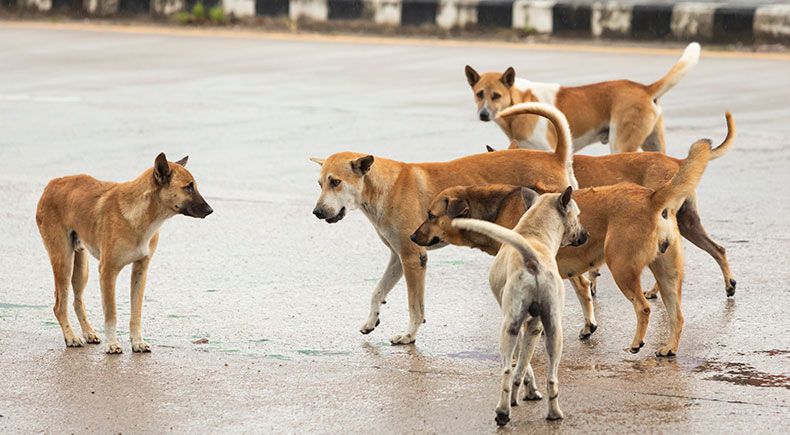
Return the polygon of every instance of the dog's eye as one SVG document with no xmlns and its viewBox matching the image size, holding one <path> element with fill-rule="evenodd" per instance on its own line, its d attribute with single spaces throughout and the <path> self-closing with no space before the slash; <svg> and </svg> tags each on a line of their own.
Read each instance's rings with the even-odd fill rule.
<svg viewBox="0 0 790 435">
<path fill-rule="evenodd" d="M 495 92 L 493 93 L 492 94 L 492 100 L 499 100 L 497 99 L 501 98 L 501 94 Z"/>
<path fill-rule="evenodd" d="M 330 186 L 333 187 L 337 187 L 341 182 L 341 180 L 339 179 L 330 179 Z"/>
<path fill-rule="evenodd" d="M 428 220 L 433 220 L 437 217 L 435 216 L 430 212 L 432 211 L 428 211 Z"/>
<path fill-rule="evenodd" d="M 186 186 L 183 189 L 184 191 L 188 193 L 192 193 L 194 190 L 194 183 L 191 182 Z"/>
<path fill-rule="evenodd" d="M 477 92 L 476 96 L 478 97 L 476 98 L 482 99 L 484 96 L 484 91 L 482 90 L 478 92 Z"/>
</svg>

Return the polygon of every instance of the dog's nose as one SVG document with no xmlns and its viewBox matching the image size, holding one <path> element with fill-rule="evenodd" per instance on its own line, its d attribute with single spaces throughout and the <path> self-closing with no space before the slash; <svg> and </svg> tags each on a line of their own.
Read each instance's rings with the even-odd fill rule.
<svg viewBox="0 0 790 435">
<path fill-rule="evenodd" d="M 325 214 L 324 210 L 321 208 L 316 207 L 313 211 L 313 214 L 319 219 L 323 219 L 326 217 Z"/>
<path fill-rule="evenodd" d="M 213 208 L 207 204 L 206 203 L 205 212 L 204 216 L 207 216 L 213 213 Z"/>
<path fill-rule="evenodd" d="M 410 237 L 411 241 L 416 243 L 418 238 L 418 235 L 415 231 Z"/>
<path fill-rule="evenodd" d="M 584 245 L 588 240 L 589 236 L 587 232 L 586 231 L 582 233 L 579 238 L 578 243 L 579 246 Z"/>
<path fill-rule="evenodd" d="M 479 119 L 482 121 L 490 121 L 490 114 L 486 111 L 481 111 L 479 114 Z"/>
</svg>

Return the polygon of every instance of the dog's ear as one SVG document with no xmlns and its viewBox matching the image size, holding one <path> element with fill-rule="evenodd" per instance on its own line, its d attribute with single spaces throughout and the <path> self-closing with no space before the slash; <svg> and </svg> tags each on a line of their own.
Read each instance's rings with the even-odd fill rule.
<svg viewBox="0 0 790 435">
<path fill-rule="evenodd" d="M 164 151 L 156 157 L 154 165 L 154 176 L 156 183 L 160 185 L 164 185 L 169 184 L 172 173 Z"/>
<path fill-rule="evenodd" d="M 559 204 L 561 208 L 561 210 L 565 210 L 570 202 L 572 193 L 573 190 L 571 186 L 568 186 L 567 188 L 562 194 L 559 199 Z"/>
<path fill-rule="evenodd" d="M 319 166 L 323 166 L 325 159 L 323 159 L 315 157 L 310 157 L 309 160 L 318 164 Z"/>
<path fill-rule="evenodd" d="M 467 201 L 459 198 L 448 198 L 447 210 L 446 212 L 448 217 L 453 218 L 462 217 L 467 215 L 469 211 L 468 205 Z"/>
<path fill-rule="evenodd" d="M 519 149 L 519 143 L 518 141 L 514 139 L 513 141 L 512 139 L 507 149 L 511 150 L 514 149 Z"/>
<path fill-rule="evenodd" d="M 468 82 L 471 87 L 475 86 L 480 79 L 480 77 L 479 73 L 470 66 L 466 64 L 465 69 L 465 74 Z"/>
<path fill-rule="evenodd" d="M 502 75 L 500 79 L 505 86 L 509 88 L 512 87 L 515 81 L 515 71 L 513 67 L 508 67 L 504 73 Z"/>
<path fill-rule="evenodd" d="M 530 209 L 539 196 L 538 193 L 531 189 L 526 187 L 521 187 L 521 193 L 525 206 L 526 210 Z"/>
<path fill-rule="evenodd" d="M 175 162 L 173 162 L 183 167 L 185 167 L 188 161 L 189 156 L 184 156 L 183 158 Z"/>
<path fill-rule="evenodd" d="M 352 161 L 351 164 L 352 171 L 359 176 L 364 176 L 369 171 L 371 167 L 374 162 L 374 156 L 369 155 Z"/>
<path fill-rule="evenodd" d="M 494 148 L 489 145 L 486 145 L 486 148 L 487 152 L 492 152 L 497 151 Z"/>
</svg>

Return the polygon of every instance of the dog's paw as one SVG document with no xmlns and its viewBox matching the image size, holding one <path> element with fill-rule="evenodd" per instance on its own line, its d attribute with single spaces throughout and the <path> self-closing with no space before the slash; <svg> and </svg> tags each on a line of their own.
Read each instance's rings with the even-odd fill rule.
<svg viewBox="0 0 790 435">
<path fill-rule="evenodd" d="M 510 420 L 509 413 L 505 411 L 503 411 L 497 410 L 495 420 L 497 425 L 499 426 L 503 426 L 507 424 Z"/>
<path fill-rule="evenodd" d="M 728 297 L 730 297 L 734 296 L 736 289 L 736 280 L 732 279 L 729 279 L 728 284 L 726 287 L 726 293 Z"/>
<path fill-rule="evenodd" d="M 585 325 L 580 332 L 579 337 L 581 340 L 588 339 L 597 329 L 597 325 L 595 324 L 585 324 Z"/>
<path fill-rule="evenodd" d="M 81 337 L 75 336 L 70 336 L 72 337 L 68 337 L 64 338 L 66 346 L 69 347 L 82 347 L 85 345 L 85 341 Z"/>
<path fill-rule="evenodd" d="M 94 331 L 90 331 L 83 334 L 86 342 L 92 344 L 96 344 L 101 343 L 101 339 L 99 335 Z"/>
<path fill-rule="evenodd" d="M 676 355 L 676 354 L 672 349 L 672 348 L 668 346 L 664 346 L 656 352 L 656 356 L 659 357 L 672 357 Z"/>
<path fill-rule="evenodd" d="M 646 299 L 656 299 L 658 295 L 659 291 L 657 285 L 654 285 L 650 290 L 643 292 L 644 295 Z"/>
<path fill-rule="evenodd" d="M 377 318 L 374 324 L 372 321 L 368 321 L 363 324 L 360 328 L 359 330 L 362 334 L 366 335 L 373 331 L 380 323 L 380 319 Z"/>
<path fill-rule="evenodd" d="M 543 396 L 542 395 L 538 390 L 533 390 L 535 391 L 527 391 L 527 392 L 523 398 L 524 401 L 537 401 L 542 400 Z"/>
<path fill-rule="evenodd" d="M 644 342 L 642 341 L 641 340 L 638 346 L 639 347 L 632 347 L 628 350 L 633 354 L 635 354 L 639 352 L 644 345 Z"/>
<path fill-rule="evenodd" d="M 549 410 L 549 411 L 546 418 L 548 420 L 557 420 L 564 419 L 564 413 L 558 408 L 555 410 Z"/>
<path fill-rule="evenodd" d="M 115 342 L 107 343 L 105 347 L 105 353 L 110 354 L 121 354 L 123 351 L 121 346 L 117 341 Z"/>
<path fill-rule="evenodd" d="M 133 352 L 145 353 L 150 352 L 151 352 L 151 346 L 147 342 L 140 340 L 142 341 L 132 342 L 132 348 Z"/>
<path fill-rule="evenodd" d="M 417 340 L 410 335 L 411 334 L 404 334 L 400 335 L 395 335 L 389 338 L 392 345 L 405 345 L 414 343 Z"/>
</svg>

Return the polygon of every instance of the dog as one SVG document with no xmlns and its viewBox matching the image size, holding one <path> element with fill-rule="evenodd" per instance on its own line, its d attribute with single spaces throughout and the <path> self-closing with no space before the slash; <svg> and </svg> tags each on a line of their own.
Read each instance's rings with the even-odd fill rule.
<svg viewBox="0 0 790 435">
<path fill-rule="evenodd" d="M 654 190 L 659 188 L 669 181 L 676 173 L 684 160 L 675 158 L 656 152 L 640 152 L 642 153 L 616 154 L 595 157 L 583 155 L 573 155 L 573 169 L 580 188 L 618 184 L 625 181 L 635 183 Z M 692 191 L 676 215 L 681 235 L 714 258 L 721 270 L 723 277 L 725 292 L 728 298 L 734 296 L 737 283 L 731 271 L 725 248 L 711 238 L 702 224 L 697 203 L 696 192 Z M 728 152 L 734 142 L 736 135 L 736 126 L 731 113 L 727 111 L 725 115 L 727 130 L 726 139 L 712 151 L 710 159 L 715 160 Z M 498 117 L 510 117 L 524 114 L 517 105 L 498 113 Z M 590 284 L 593 295 L 596 290 L 596 277 L 598 273 L 594 269 L 588 279 L 581 276 L 580 280 Z M 648 298 L 655 298 L 658 292 L 658 288 L 654 287 L 646 293 Z M 517 143 L 511 142 L 509 149 L 518 149 Z M 487 145 L 489 151 L 494 149 Z M 563 125 L 560 131 L 565 131 Z"/>
<path fill-rule="evenodd" d="M 500 339 L 502 374 L 500 397 L 495 420 L 498 425 L 505 425 L 509 420 L 511 404 L 517 404 L 518 391 L 523 379 L 527 389 L 527 399 L 538 400 L 542 397 L 537 389 L 531 365 L 531 358 L 541 333 L 545 331 L 548 360 L 547 389 L 549 396 L 547 420 L 556 420 L 564 417 L 558 402 L 558 370 L 563 347 L 562 314 L 564 303 L 564 287 L 555 258 L 559 249 L 566 245 L 583 246 L 589 237 L 579 220 L 579 208 L 571 198 L 572 188 L 568 187 L 562 194 L 542 194 L 530 209 L 526 211 L 512 230 L 486 221 L 460 218 L 454 219 L 451 224 L 455 228 L 488 236 L 503 244 L 496 256 L 489 275 L 490 287 L 502 309 L 503 317 Z M 519 337 L 522 341 L 515 371 L 515 382 L 511 373 L 513 354 Z"/>
<path fill-rule="evenodd" d="M 510 66 L 504 73 L 492 72 L 480 74 L 470 66 L 465 66 L 465 75 L 472 89 L 478 113 L 479 119 L 486 122 L 494 120 L 511 140 L 516 140 L 522 148 L 551 150 L 556 142 L 557 132 L 548 125 L 545 120 L 534 116 L 521 116 L 506 118 L 496 116 L 500 111 L 522 102 L 539 101 L 557 106 L 568 119 L 573 136 L 574 151 L 596 142 L 609 143 L 611 153 L 630 152 L 639 150 L 665 152 L 665 143 L 662 111 L 657 100 L 673 87 L 697 64 L 700 53 L 700 45 L 692 42 L 686 48 L 681 57 L 665 76 L 652 84 L 646 85 L 628 80 L 609 81 L 581 86 L 569 87 L 557 84 L 533 82 L 515 77 L 517 72 Z"/>
<path fill-rule="evenodd" d="M 683 272 L 683 253 L 675 216 L 687 194 L 696 187 L 711 156 L 710 141 L 702 140 L 692 145 L 689 154 L 674 177 L 663 186 L 655 190 L 629 183 L 583 189 L 574 192 L 573 196 L 581 211 L 581 223 L 590 236 L 588 242 L 580 247 L 562 247 L 557 254 L 557 267 L 562 277 L 571 279 L 584 312 L 586 323 L 580 334 L 580 338 L 586 338 L 597 329 L 589 289 L 573 279 L 590 270 L 606 262 L 619 288 L 632 303 L 637 317 L 637 330 L 630 348 L 631 353 L 638 353 L 643 345 L 651 307 L 641 291 L 640 276 L 643 269 L 649 266 L 656 279 L 657 286 L 670 317 L 670 340 L 655 353 L 663 357 L 676 355 L 684 321 L 681 306 L 681 291 Z M 529 209 L 537 194 L 523 187 L 506 185 L 486 185 L 482 186 L 458 186 L 446 189 L 437 196 L 429 208 L 432 218 L 425 221 L 415 232 L 416 243 L 423 243 L 427 240 L 477 248 L 492 255 L 500 251 L 500 239 L 492 240 L 453 225 L 454 219 L 465 218 L 481 219 L 509 228 L 515 226 L 524 212 Z"/>
<path fill-rule="evenodd" d="M 106 352 L 112 354 L 123 353 L 116 332 L 115 286 L 118 274 L 127 264 L 132 264 L 130 337 L 133 352 L 150 352 L 151 346 L 143 340 L 141 328 L 142 304 L 148 266 L 157 246 L 159 229 L 165 220 L 179 214 L 203 219 L 212 213 L 212 209 L 198 191 L 194 177 L 185 167 L 188 156 L 176 162 L 168 162 L 164 153 L 160 153 L 156 158 L 153 166 L 131 181 L 120 183 L 101 181 L 87 175 L 68 176 L 51 180 L 44 190 L 37 206 L 36 222 L 51 262 L 55 285 L 55 298 L 54 313 L 61 327 L 67 347 L 81 347 L 88 343 L 100 343 L 101 339 L 89 322 L 83 301 L 83 294 L 88 278 L 88 253 L 98 260 L 105 325 Z M 69 282 L 74 291 L 74 310 L 81 326 L 83 337 L 77 336 L 71 327 L 67 310 Z"/>
<path fill-rule="evenodd" d="M 365 154 L 349 152 L 336 153 L 325 159 L 310 158 L 321 166 L 319 181 L 321 192 L 313 212 L 316 217 L 331 223 L 339 222 L 348 211 L 361 208 L 390 252 L 390 258 L 384 274 L 373 291 L 368 319 L 360 327 L 360 333 L 369 334 L 379 323 L 380 307 L 395 284 L 405 275 L 407 287 L 410 318 L 406 333 L 390 337 L 391 344 L 409 344 L 415 341 L 418 330 L 424 319 L 424 278 L 428 260 L 426 248 L 413 243 L 409 238 L 415 229 L 424 219 L 431 200 L 443 189 L 457 185 L 495 183 L 505 183 L 530 186 L 538 184 L 546 191 L 560 192 L 568 185 L 576 186 L 571 165 L 570 141 L 560 141 L 554 153 L 531 150 L 516 150 L 505 153 L 485 153 L 473 155 L 446 162 L 418 163 L 406 163 Z M 550 118 L 557 123 L 563 115 L 553 106 L 538 103 L 532 103 L 521 107 L 526 111 Z M 432 244 L 431 249 L 441 246 Z"/>
</svg>

